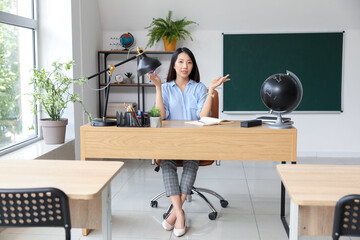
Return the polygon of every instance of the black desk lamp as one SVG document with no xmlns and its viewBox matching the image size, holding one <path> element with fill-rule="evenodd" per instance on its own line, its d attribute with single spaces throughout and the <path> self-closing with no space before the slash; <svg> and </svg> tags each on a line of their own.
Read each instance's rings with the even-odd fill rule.
<svg viewBox="0 0 360 240">
<path fill-rule="evenodd" d="M 138 54 L 137 55 L 127 59 L 115 65 L 112 65 L 108 68 L 104 70 L 89 77 L 88 76 L 88 80 L 99 75 L 108 71 L 109 71 L 109 78 L 107 83 L 110 83 L 112 73 L 115 69 L 116 67 L 125 63 L 133 60 L 137 58 L 139 58 L 137 69 L 138 74 L 141 76 L 155 69 L 161 65 L 160 61 L 154 58 L 146 56 L 146 55 L 143 50 L 138 47 L 137 50 Z M 103 117 L 99 119 L 95 119 L 91 121 L 91 126 L 114 126 L 118 123 L 114 120 L 108 119 L 106 119 L 106 114 L 109 95 L 110 89 L 110 84 L 109 84 L 106 89 L 105 96 L 104 108 L 103 113 Z"/>
</svg>

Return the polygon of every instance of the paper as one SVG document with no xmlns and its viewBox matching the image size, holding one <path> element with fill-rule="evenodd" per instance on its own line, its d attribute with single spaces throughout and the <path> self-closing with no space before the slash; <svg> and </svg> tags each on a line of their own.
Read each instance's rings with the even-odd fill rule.
<svg viewBox="0 0 360 240">
<path fill-rule="evenodd" d="M 219 125 L 220 124 L 232 123 L 232 121 L 219 119 L 217 118 L 207 117 L 203 117 L 199 120 L 184 122 L 187 124 L 191 124 L 201 126 Z"/>
</svg>

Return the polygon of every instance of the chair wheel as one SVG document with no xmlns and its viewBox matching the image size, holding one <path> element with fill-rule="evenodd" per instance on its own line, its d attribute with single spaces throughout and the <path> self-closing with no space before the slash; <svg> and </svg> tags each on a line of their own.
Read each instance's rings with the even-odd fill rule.
<svg viewBox="0 0 360 240">
<path fill-rule="evenodd" d="M 210 220 L 215 220 L 217 216 L 217 212 L 213 212 L 209 213 L 208 217 L 209 217 Z"/>
<path fill-rule="evenodd" d="M 226 208 L 228 205 L 228 201 L 224 200 L 220 200 L 220 203 L 223 208 Z"/>
<path fill-rule="evenodd" d="M 167 215 L 167 213 L 166 211 L 163 215 L 163 219 L 166 219 Z"/>
<path fill-rule="evenodd" d="M 153 208 L 157 208 L 158 206 L 158 202 L 156 201 L 151 201 L 151 207 Z"/>
</svg>

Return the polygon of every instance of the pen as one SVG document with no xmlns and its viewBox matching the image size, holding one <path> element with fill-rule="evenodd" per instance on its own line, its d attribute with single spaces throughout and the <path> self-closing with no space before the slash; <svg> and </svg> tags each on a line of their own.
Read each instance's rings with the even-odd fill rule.
<svg viewBox="0 0 360 240">
<path fill-rule="evenodd" d="M 141 114 L 142 116 L 141 111 L 142 110 L 138 109 L 137 118 L 137 120 L 139 124 L 139 126 L 140 126 L 144 125 L 142 123 Z"/>
<path fill-rule="evenodd" d="M 138 121 L 137 122 L 136 113 L 135 114 L 134 110 L 130 104 L 129 107 L 129 108 L 131 116 L 133 120 L 133 126 L 138 126 L 140 125 Z"/>
</svg>

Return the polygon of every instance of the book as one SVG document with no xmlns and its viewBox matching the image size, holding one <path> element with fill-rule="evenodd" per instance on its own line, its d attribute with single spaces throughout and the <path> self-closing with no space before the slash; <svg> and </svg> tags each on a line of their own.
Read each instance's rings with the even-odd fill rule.
<svg viewBox="0 0 360 240">
<path fill-rule="evenodd" d="M 216 125 L 223 124 L 232 123 L 232 121 L 219 119 L 217 118 L 207 117 L 203 117 L 199 120 L 184 122 L 187 124 L 191 124 L 201 126 L 205 126 Z"/>
<path fill-rule="evenodd" d="M 263 123 L 275 123 L 277 119 L 277 117 L 273 116 L 260 116 L 262 117 L 258 117 L 255 119 L 262 120 Z M 291 123 L 291 118 L 285 118 L 287 117 L 283 118 L 282 119 L 284 123 Z"/>
</svg>

